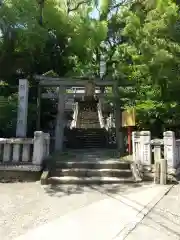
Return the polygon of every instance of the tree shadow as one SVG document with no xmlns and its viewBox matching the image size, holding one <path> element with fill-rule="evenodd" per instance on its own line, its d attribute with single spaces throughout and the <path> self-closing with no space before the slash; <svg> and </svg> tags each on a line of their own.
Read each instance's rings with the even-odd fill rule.
<svg viewBox="0 0 180 240">
<path fill-rule="evenodd" d="M 35 182 L 39 181 L 41 174 L 41 172 L 22 171 L 1 171 L 0 174 L 0 182 L 1 184 L 12 183 L 22 183 L 31 182 Z"/>
<path fill-rule="evenodd" d="M 76 194 L 81 194 L 94 191 L 98 191 L 98 192 L 114 199 L 121 202 L 135 210 L 138 211 L 138 214 L 141 214 L 144 209 L 148 208 L 149 203 L 145 206 L 136 201 L 131 199 L 126 195 L 123 197 L 126 198 L 130 202 L 138 204 L 140 206 L 142 206 L 143 210 L 139 211 L 134 205 L 130 203 L 129 205 L 125 202 L 118 198 L 117 194 L 121 196 L 121 194 L 126 192 L 130 193 L 130 192 L 134 191 L 135 188 L 139 188 L 144 184 L 140 183 L 133 183 L 131 184 L 109 184 L 87 185 L 52 185 L 48 186 L 45 190 L 48 195 L 53 196 L 51 197 L 56 196 L 61 197 Z M 147 216 L 146 213 L 139 224 L 138 225 L 142 224 L 143 225 L 151 228 L 157 231 L 162 231 L 163 229 L 167 231 L 168 236 L 174 235 L 180 239 L 180 230 L 176 232 L 175 227 L 176 227 L 180 229 L 179 224 L 170 218 L 169 218 L 167 213 L 165 212 L 163 213 L 161 208 L 158 207 L 158 203 L 148 212 Z M 180 216 L 171 212 L 169 212 L 175 219 L 179 219 L 180 222 Z M 128 233 L 128 235 L 132 233 L 133 232 L 137 226 L 135 226 L 135 228 L 131 229 Z M 149 224 L 144 221 L 149 219 L 152 223 L 152 225 Z M 122 232 L 119 232 L 114 239 L 118 239 L 118 235 Z"/>
<path fill-rule="evenodd" d="M 0 184 L 7 184 L 12 183 L 10 184 L 23 183 L 34 183 L 40 180 L 38 179 L 39 180 L 33 179 L 19 179 L 13 178 L 9 178 L 7 179 L 0 179 Z"/>
<path fill-rule="evenodd" d="M 44 187 L 45 192 L 50 196 L 56 196 L 60 197 L 78 194 L 81 194 L 90 192 L 94 191 L 98 191 L 102 194 L 111 194 L 113 195 L 118 193 L 122 193 L 128 191 L 133 191 L 134 188 L 138 188 L 142 186 L 142 183 L 130 183 L 126 184 L 122 183 L 122 184 L 78 184 L 60 184 L 54 185 L 56 184 L 50 185 L 46 185 L 48 186 Z"/>
<path fill-rule="evenodd" d="M 80 162 L 83 161 L 87 161 L 88 158 L 90 162 L 92 157 L 92 161 L 105 161 L 111 159 L 118 160 L 116 159 L 120 160 L 118 151 L 114 149 L 113 150 L 111 149 L 106 150 L 104 149 L 95 149 L 91 148 L 93 149 L 70 149 L 67 151 L 62 152 L 64 153 L 58 153 L 58 152 L 55 154 L 53 156 L 54 159 L 60 162 L 67 161 L 72 161 L 76 162 L 76 161 Z"/>
</svg>

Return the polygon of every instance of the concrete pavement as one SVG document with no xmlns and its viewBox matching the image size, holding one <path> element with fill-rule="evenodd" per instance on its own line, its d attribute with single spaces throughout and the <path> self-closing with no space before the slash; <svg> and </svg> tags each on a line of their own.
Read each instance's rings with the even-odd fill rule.
<svg viewBox="0 0 180 240">
<path fill-rule="evenodd" d="M 146 237 L 146 240 L 179 240 L 180 238 L 180 185 L 175 185 L 168 194 L 164 196 L 162 200 L 157 203 L 157 204 L 152 210 L 134 230 L 130 233 L 126 239 L 127 240 L 132 240 L 141 239 L 143 235 L 144 236 Z"/>
<path fill-rule="evenodd" d="M 31 230 L 25 234 L 15 239 L 16 240 L 37 240 L 41 239 L 45 240 L 50 238 L 54 240 L 58 239 L 65 240 L 69 239 L 78 240 L 112 240 L 110 239 L 118 240 L 127 238 L 128 240 L 133 239 L 139 239 L 143 236 L 136 238 L 128 238 L 136 227 L 163 197 L 167 193 L 171 186 L 152 185 L 148 185 L 142 188 L 138 188 L 136 191 L 128 192 L 129 191 L 119 194 L 115 194 L 104 199 L 91 204 L 69 213 L 51 222 Z M 144 236 L 148 236 L 146 232 Z"/>
</svg>

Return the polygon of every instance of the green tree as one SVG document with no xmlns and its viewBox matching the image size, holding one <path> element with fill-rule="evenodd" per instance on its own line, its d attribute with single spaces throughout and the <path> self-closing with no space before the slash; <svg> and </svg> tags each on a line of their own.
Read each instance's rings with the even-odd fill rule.
<svg viewBox="0 0 180 240">
<path fill-rule="evenodd" d="M 125 25 L 123 31 L 123 35 L 126 39 L 126 43 L 119 45 L 118 49 L 119 67 L 118 65 L 119 72 L 123 72 L 127 79 L 136 83 L 136 88 L 137 92 L 135 102 L 141 126 L 146 122 L 149 124 L 158 119 L 165 123 L 172 119 L 174 112 L 178 113 L 179 109 L 178 105 L 180 100 L 176 90 L 180 88 L 179 81 L 179 56 L 180 51 L 179 38 L 179 7 L 172 1 L 170 0 L 160 1 L 142 1 L 132 7 L 125 9 L 120 13 Z"/>
</svg>

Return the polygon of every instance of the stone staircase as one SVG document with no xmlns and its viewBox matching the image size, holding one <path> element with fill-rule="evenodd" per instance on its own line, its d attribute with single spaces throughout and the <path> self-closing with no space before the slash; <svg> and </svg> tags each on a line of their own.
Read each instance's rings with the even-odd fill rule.
<svg viewBox="0 0 180 240">
<path fill-rule="evenodd" d="M 119 183 L 132 183 L 136 181 L 136 180 L 132 172 L 131 166 L 131 162 L 126 161 L 122 161 L 115 157 L 111 158 L 98 156 L 96 150 L 88 152 L 75 153 L 74 158 L 73 156 L 68 159 L 64 160 L 60 157 L 56 156 L 55 163 L 49 170 L 47 182 L 49 184 L 98 184 Z"/>
<path fill-rule="evenodd" d="M 90 128 L 90 129 L 95 128 L 100 128 L 100 123 L 99 121 L 97 109 L 93 111 L 87 111 L 83 110 L 79 111 L 77 123 L 77 128 L 81 128 L 85 129 Z"/>
<path fill-rule="evenodd" d="M 95 129 L 96 128 L 89 129 L 91 128 L 86 129 L 80 128 L 75 128 L 71 130 L 70 130 L 68 134 L 67 135 L 67 147 L 72 149 L 96 148 L 106 148 L 108 145 L 108 132 L 104 129 L 99 128 Z"/>
<path fill-rule="evenodd" d="M 104 148 L 108 147 L 108 133 L 105 128 L 101 128 L 100 126 L 100 122 L 98 114 L 97 101 L 93 100 L 89 101 L 83 101 L 78 103 L 78 113 L 76 127 L 66 131 L 66 137 L 67 147 L 72 149 L 93 148 Z"/>
</svg>

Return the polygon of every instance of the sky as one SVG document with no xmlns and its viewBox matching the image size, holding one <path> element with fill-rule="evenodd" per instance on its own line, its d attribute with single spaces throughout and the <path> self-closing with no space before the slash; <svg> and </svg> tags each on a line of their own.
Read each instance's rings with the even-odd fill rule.
<svg viewBox="0 0 180 240">
<path fill-rule="evenodd" d="M 94 18 L 98 18 L 99 14 L 98 10 L 96 9 L 95 8 L 91 14 L 92 17 Z"/>
<path fill-rule="evenodd" d="M 98 18 L 99 16 L 99 11 L 95 8 L 91 14 L 92 17 L 94 18 Z M 120 3 L 121 2 L 123 1 L 121 0 L 116 0 L 116 4 Z M 115 12 L 116 10 L 117 9 L 112 10 Z"/>
</svg>

